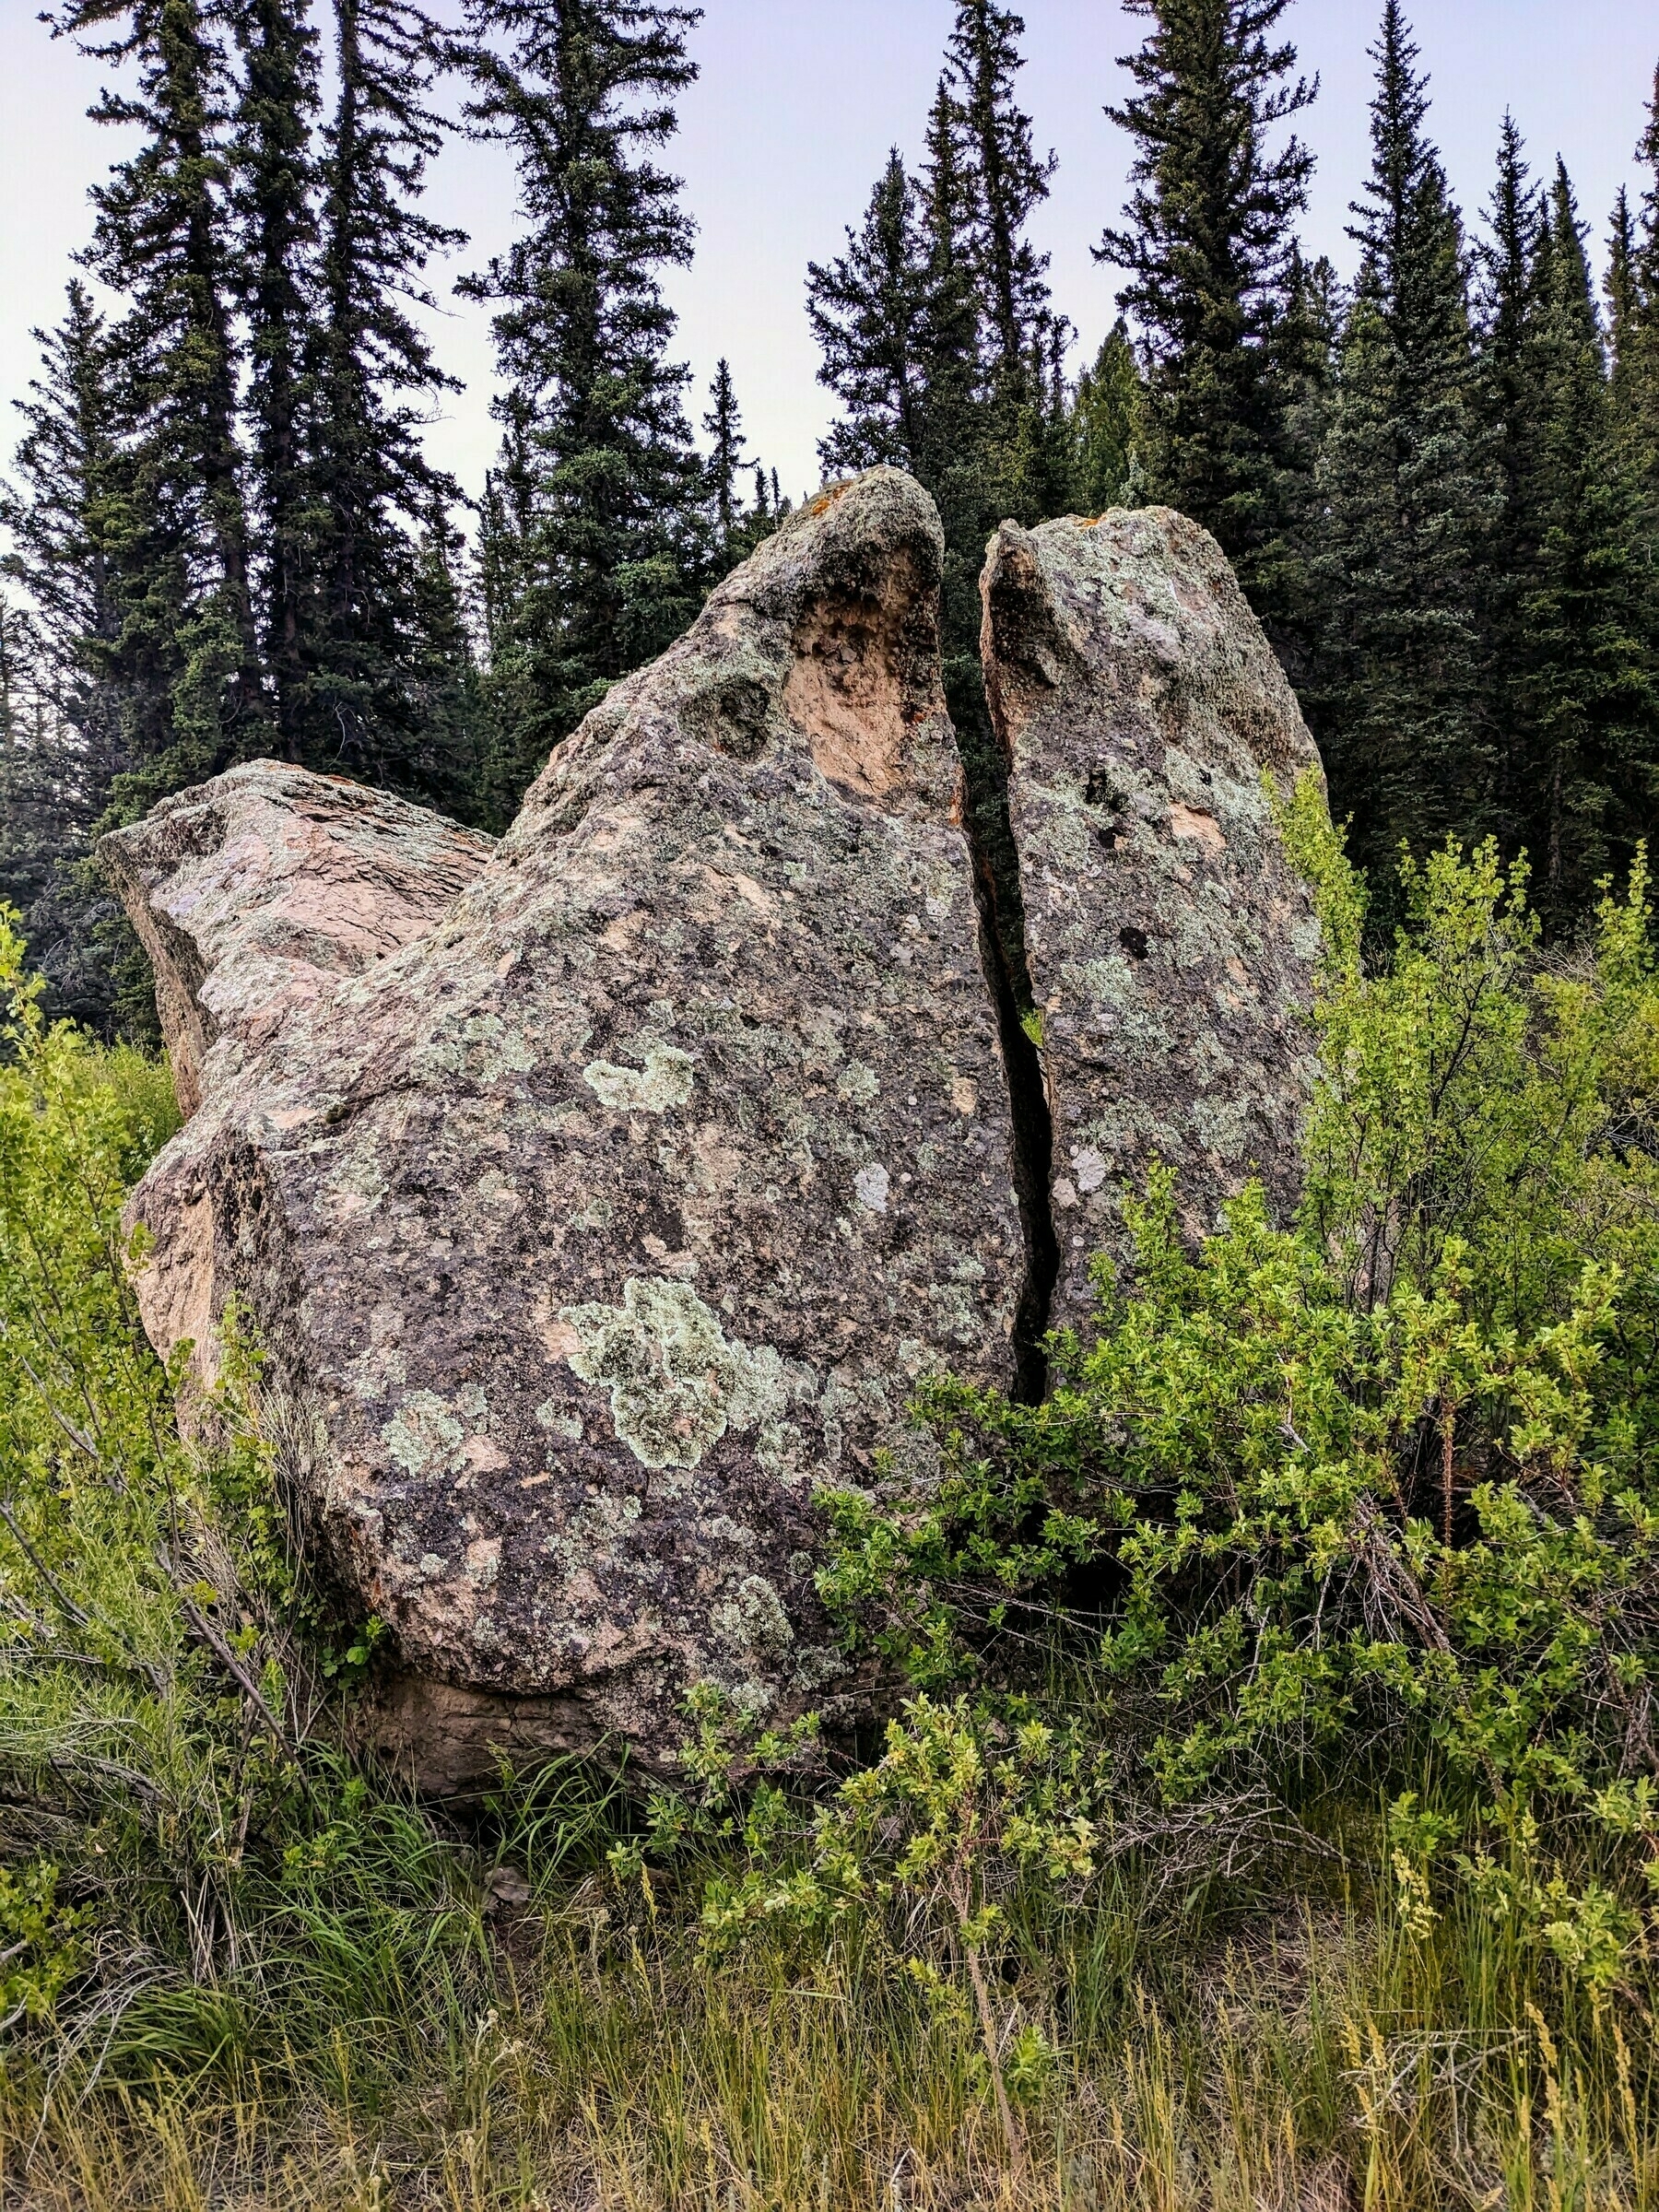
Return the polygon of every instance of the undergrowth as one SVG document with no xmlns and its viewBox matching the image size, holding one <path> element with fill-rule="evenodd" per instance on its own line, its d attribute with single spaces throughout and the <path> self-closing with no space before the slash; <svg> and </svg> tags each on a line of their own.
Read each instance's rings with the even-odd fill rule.
<svg viewBox="0 0 1659 2212">
<path fill-rule="evenodd" d="M 807 1724 L 765 1735 L 711 1690 L 691 1695 L 679 1787 L 652 1792 L 570 1762 L 501 1780 L 485 1803 L 422 1807 L 352 1754 L 351 1710 L 379 1626 L 339 1618 L 304 1571 L 283 1413 L 230 1315 L 213 1393 L 191 1398 L 145 1347 L 120 1213 L 129 1186 L 174 1124 L 165 1069 L 42 1020 L 15 934 L 0 930 L 0 2202 L 45 2206 L 374 2206 L 772 2208 L 1001 2206 L 1333 2212 L 1339 2206 L 1659 2207 L 1653 2024 L 1659 1280 L 1659 999 L 1641 871 L 1571 959 L 1541 956 L 1520 879 L 1486 853 L 1439 855 L 1404 882 L 1410 919 L 1387 963 L 1364 960 L 1362 894 L 1310 791 L 1287 825 L 1322 899 L 1321 1068 L 1301 1218 L 1276 1225 L 1249 1191 L 1200 1253 L 1183 1247 L 1167 1180 L 1131 1205 L 1135 1267 L 1101 1276 L 1098 1327 L 1054 1347 L 1058 1388 L 1036 1409 L 937 1380 L 917 1403 L 940 1448 L 937 1483 L 830 1496 L 825 1597 L 909 1686 L 888 1733 L 856 1762 Z"/>
</svg>

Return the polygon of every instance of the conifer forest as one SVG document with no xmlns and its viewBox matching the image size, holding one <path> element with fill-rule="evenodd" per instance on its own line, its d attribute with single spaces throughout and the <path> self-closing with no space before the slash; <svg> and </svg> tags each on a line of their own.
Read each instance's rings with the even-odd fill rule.
<svg viewBox="0 0 1659 2212">
<path fill-rule="evenodd" d="M 1659 76 L 1631 88 L 1635 184 L 1600 206 L 1505 114 L 1477 200 L 1447 173 L 1419 34 L 1447 1 L 1371 0 L 1368 165 L 1348 188 L 1344 265 L 1309 246 L 1315 103 L 1291 0 L 1120 0 L 1130 44 L 1100 100 L 1132 162 L 1086 243 L 1122 283 L 1104 342 L 1084 347 L 1039 237 L 1058 166 L 1025 86 L 1040 11 L 959 0 L 926 105 L 799 271 L 825 429 L 812 487 L 754 445 L 731 361 L 694 380 L 666 286 L 697 279 L 698 226 L 674 153 L 705 11 L 623 0 L 53 0 L 3 38 L 63 41 L 112 151 L 0 457 L 0 2206 L 594 2212 L 1659 2212 Z M 393 936 L 423 1042 L 406 1050 L 369 981 L 325 981 L 326 900 L 233 976 L 171 893 L 239 806 L 321 779 L 453 876 Z M 572 1501 L 539 1548 L 591 1609 L 568 1680 L 542 1654 L 546 1588 L 467 1674 L 454 1642 L 567 1475 Z M 413 1302 L 512 1276 L 545 1381 L 524 1392 L 535 1473 L 488 1423 L 518 1355 L 507 1288 L 443 1385 L 424 1386 Z M 466 488 L 434 459 L 431 422 L 460 391 L 431 333 L 452 289 L 489 319 L 494 464 Z M 559 970 L 571 1098 L 493 1010 L 441 1042 L 472 962 L 505 994 Z M 1160 747 L 1218 715 L 1253 749 L 1249 775 L 1137 780 L 1124 734 L 1156 692 Z M 513 180 L 511 237 L 472 261 L 433 182 L 491 147 Z M 1104 531 L 1118 571 L 1172 575 L 1175 628 L 1089 631 Z M 388 1742 L 455 1745 L 504 1682 L 531 1722 L 441 1788 Z M 616 1196 L 677 1159 L 711 1208 L 750 1173 L 751 1226 L 699 1239 L 694 1206 Z M 660 911 L 619 892 L 626 839 L 673 802 Z M 935 1092 L 987 1148 L 942 1174 L 960 1243 L 931 1227 Z M 760 998 L 771 946 L 789 978 L 849 963 L 836 1019 Z M 462 1501 L 453 1584 L 439 1535 L 395 1516 L 435 1468 Z M 382 1490 L 338 1439 L 392 1374 Z M 1171 871 L 1134 921 L 1098 883 L 1147 867 L 1156 828 Z M 898 922 L 879 903 L 905 837 L 934 872 Z M 1200 1089 L 1201 1147 L 1147 1070 L 1167 1052 Z M 1031 767 L 1073 715 L 1118 764 Z M 394 1266 L 371 1228 L 419 1213 L 445 1233 Z M 735 924 L 702 927 L 719 850 L 740 856 Z M 653 1687 L 593 1692 L 590 1629 Z M 860 582 L 841 538 L 865 512 L 890 583 Z M 300 1182 L 369 1114 L 351 1185 Z M 772 1315 L 712 1286 L 735 1243 Z M 679 1571 L 701 1593 L 700 1665 L 668 1599 Z M 362 1347 L 330 1369 L 316 1346 L 357 1302 Z M 947 798 L 912 765 L 948 716 Z M 841 1177 L 823 1226 L 768 1226 Z M 1199 908 L 1226 936 L 1200 1008 Z M 816 768 L 770 769 L 791 714 Z M 505 1560 L 477 1487 L 512 1492 Z"/>
</svg>

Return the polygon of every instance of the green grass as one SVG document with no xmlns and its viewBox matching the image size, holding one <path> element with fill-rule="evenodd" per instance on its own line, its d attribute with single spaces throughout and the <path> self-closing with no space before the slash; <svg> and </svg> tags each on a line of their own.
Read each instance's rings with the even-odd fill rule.
<svg viewBox="0 0 1659 2212">
<path fill-rule="evenodd" d="M 0 2200 L 43 2206 L 591 2206 L 608 2212 L 796 2212 L 809 2207 L 1015 2206 L 1182 2212 L 1503 2206 L 1639 2212 L 1659 2205 L 1659 2146 L 1650 2055 L 1627 2007 L 1594 2004 L 1457 1895 L 1432 1924 L 1406 1926 L 1354 1864 L 1287 1869 L 1281 1890 L 1208 1884 L 1183 1897 L 1129 1862 L 1112 1866 L 1076 1910 L 1035 1889 L 1012 1909 L 1000 1988 L 1008 2025 L 1038 2020 L 1060 2056 L 1026 2106 L 1030 2168 L 1010 2170 L 972 2024 L 901 1970 L 907 1931 L 872 1907 L 820 1945 L 763 1940 L 735 1958 L 710 1958 L 696 1929 L 707 1862 L 619 1888 L 602 1856 L 618 1810 L 613 1792 L 570 1769 L 504 1804 L 465 1842 L 414 1809 L 378 1806 L 359 1836 L 350 1869 L 289 1904 L 265 1896 L 236 1962 L 203 1982 L 155 1959 L 110 1973 L 9 2060 L 0 2084 Z"/>
</svg>

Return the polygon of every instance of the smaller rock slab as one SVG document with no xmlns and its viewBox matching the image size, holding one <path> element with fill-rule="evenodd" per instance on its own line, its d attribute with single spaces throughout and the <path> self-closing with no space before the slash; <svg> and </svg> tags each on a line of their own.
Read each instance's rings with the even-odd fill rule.
<svg viewBox="0 0 1659 2212">
<path fill-rule="evenodd" d="M 982 580 L 985 670 L 994 722 L 1009 763 L 1009 817 L 1021 870 L 1030 974 L 1053 1135 L 1051 1194 L 1061 1264 L 1051 1317 L 1055 1327 L 1084 1326 L 1093 1309 L 1089 1258 L 1100 1250 L 1127 1259 L 1123 1198 L 1142 1192 L 1155 1159 L 1175 1169 L 1183 1223 L 1194 1239 L 1215 1227 L 1221 1203 L 1258 1174 L 1281 1217 L 1300 1192 L 1300 1139 L 1313 1067 L 1308 1021 L 1320 935 L 1310 889 L 1288 863 L 1263 777 L 1287 798 L 1301 775 L 1324 773 L 1291 688 L 1218 545 L 1200 526 L 1171 510 L 1155 508 L 998 531 Z"/>
<path fill-rule="evenodd" d="M 189 1116 L 198 1109 L 210 1078 L 222 1083 L 271 1045 L 298 1008 L 312 1003 L 330 980 L 359 971 L 427 933 L 488 864 L 495 841 L 380 791 L 261 759 L 161 801 L 143 821 L 103 838 L 98 854 L 141 937 L 155 971 L 158 1010 L 182 1111 Z"/>
</svg>

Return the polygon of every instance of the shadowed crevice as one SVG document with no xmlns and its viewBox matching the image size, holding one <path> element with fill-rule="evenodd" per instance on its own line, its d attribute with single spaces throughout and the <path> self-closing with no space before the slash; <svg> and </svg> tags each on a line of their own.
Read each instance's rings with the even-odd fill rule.
<svg viewBox="0 0 1659 2212">
<path fill-rule="evenodd" d="M 995 1004 L 1011 1115 L 1014 1180 L 1025 1249 L 1025 1272 L 1014 1325 L 1015 1375 L 1012 1394 L 1018 1402 L 1036 1405 L 1047 1394 L 1048 1369 L 1045 1345 L 1061 1258 L 1052 1204 L 1053 1127 L 1040 1053 L 1025 1025 L 1036 1006 L 1025 936 L 1023 892 L 1008 807 L 1008 750 L 1005 733 L 994 724 L 994 686 L 986 686 L 978 669 L 949 670 L 952 710 L 964 769 L 964 819 L 972 859 L 982 962 Z"/>
</svg>

